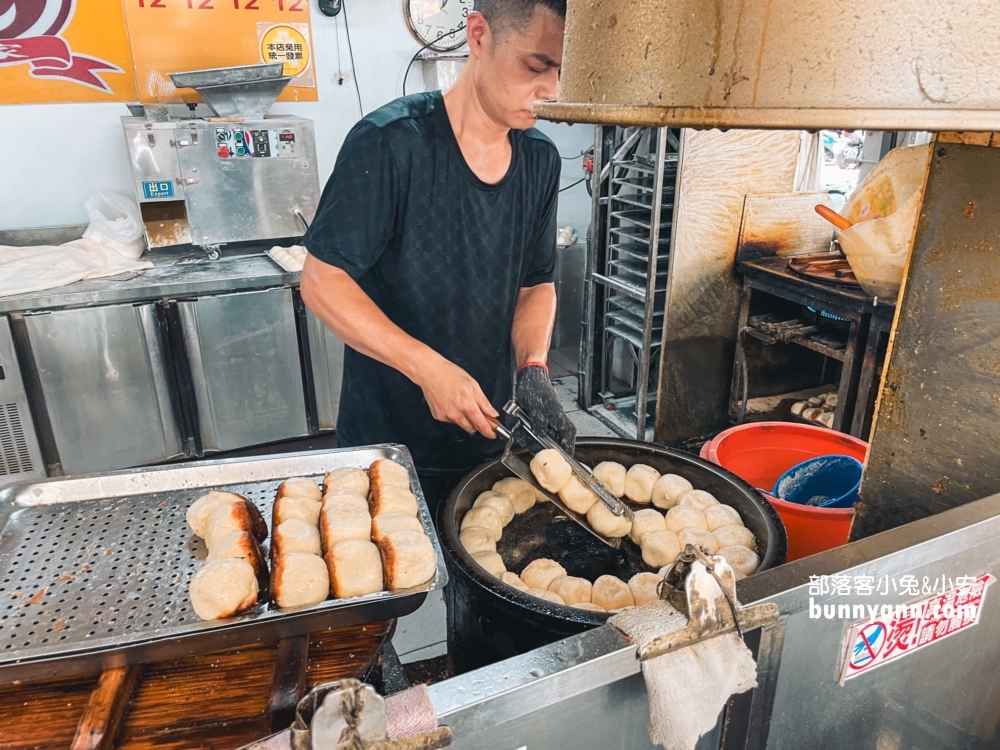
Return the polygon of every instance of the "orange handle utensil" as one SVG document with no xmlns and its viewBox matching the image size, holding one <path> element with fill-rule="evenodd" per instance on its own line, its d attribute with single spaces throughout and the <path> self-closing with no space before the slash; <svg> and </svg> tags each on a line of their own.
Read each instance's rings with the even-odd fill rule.
<svg viewBox="0 0 1000 750">
<path fill-rule="evenodd" d="M 839 214 L 831 208 L 823 204 L 815 205 L 815 210 L 818 214 L 838 228 L 842 230 L 850 229 L 853 225 L 849 220 Z"/>
</svg>

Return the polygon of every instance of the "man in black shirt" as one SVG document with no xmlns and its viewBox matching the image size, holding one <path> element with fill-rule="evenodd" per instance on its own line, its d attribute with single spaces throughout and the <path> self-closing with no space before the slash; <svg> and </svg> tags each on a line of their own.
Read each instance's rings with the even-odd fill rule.
<svg viewBox="0 0 1000 750">
<path fill-rule="evenodd" d="M 502 450 L 489 421 L 514 392 L 521 406 L 553 437 L 572 450 L 576 432 L 559 405 L 545 366 L 556 307 L 553 274 L 560 158 L 553 143 L 533 129 L 532 103 L 556 97 L 564 26 L 565 0 L 478 0 L 466 23 L 471 59 L 458 82 L 447 93 L 433 92 L 399 98 L 360 120 L 345 140 L 304 243 L 309 251 L 302 277 L 302 297 L 309 308 L 347 345 L 338 429 L 339 443 L 346 446 L 395 441 L 409 446 L 430 501 L 435 505 L 462 474 Z"/>
</svg>

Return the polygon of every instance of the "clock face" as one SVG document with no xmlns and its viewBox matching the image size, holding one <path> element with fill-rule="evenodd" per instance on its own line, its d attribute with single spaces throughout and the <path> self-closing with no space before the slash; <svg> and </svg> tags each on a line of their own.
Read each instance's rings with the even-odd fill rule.
<svg viewBox="0 0 1000 750">
<path fill-rule="evenodd" d="M 445 51 L 456 49 L 465 43 L 465 20 L 473 8 L 473 0 L 404 0 L 404 17 L 413 36 L 423 45 L 427 45 L 430 50 Z"/>
</svg>

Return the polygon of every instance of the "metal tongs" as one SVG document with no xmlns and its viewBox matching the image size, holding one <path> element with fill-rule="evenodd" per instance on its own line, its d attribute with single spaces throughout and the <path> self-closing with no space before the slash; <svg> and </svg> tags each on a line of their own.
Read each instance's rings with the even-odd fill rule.
<svg viewBox="0 0 1000 750">
<path fill-rule="evenodd" d="M 491 425 L 498 436 L 506 440 L 505 450 L 501 458 L 501 463 L 547 498 L 573 520 L 602 542 L 613 548 L 620 548 L 621 539 L 605 537 L 591 527 L 585 516 L 569 509 L 557 495 L 542 488 L 532 473 L 527 463 L 512 451 L 516 436 L 520 430 L 544 448 L 556 450 L 568 464 L 572 471 L 587 488 L 594 492 L 602 503 L 617 517 L 623 516 L 631 522 L 634 517 L 632 510 L 593 478 L 590 470 L 570 455 L 554 440 L 540 431 L 534 428 L 528 416 L 514 400 L 510 400 L 503 409 L 506 413 L 516 418 L 517 421 L 513 429 L 509 429 L 498 420 L 490 419 Z"/>
</svg>

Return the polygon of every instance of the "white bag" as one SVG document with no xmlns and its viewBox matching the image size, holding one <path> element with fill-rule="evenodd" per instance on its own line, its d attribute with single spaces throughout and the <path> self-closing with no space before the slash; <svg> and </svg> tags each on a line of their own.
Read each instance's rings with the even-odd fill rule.
<svg viewBox="0 0 1000 750">
<path fill-rule="evenodd" d="M 139 260 L 145 249 L 142 219 L 138 207 L 133 201 L 113 193 L 103 192 L 96 194 L 86 201 L 85 205 L 90 223 L 82 238 L 110 247 L 128 259 Z"/>
</svg>

